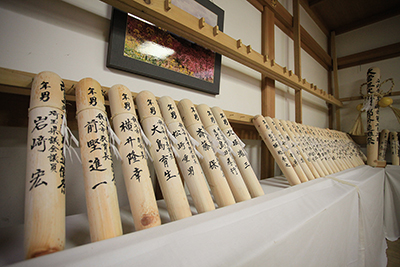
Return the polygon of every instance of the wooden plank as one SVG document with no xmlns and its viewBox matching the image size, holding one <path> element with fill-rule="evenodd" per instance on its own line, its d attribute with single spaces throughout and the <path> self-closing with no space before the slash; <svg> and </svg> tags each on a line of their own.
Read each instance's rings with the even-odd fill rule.
<svg viewBox="0 0 400 267">
<path fill-rule="evenodd" d="M 236 40 L 220 31 L 216 35 L 213 27 L 207 24 L 200 28 L 199 25 L 199 19 L 180 9 L 172 5 L 169 10 L 165 10 L 164 1 L 151 1 L 149 5 L 139 0 L 103 0 L 108 3 L 122 10 L 139 16 L 181 36 L 213 50 L 253 69 L 294 89 L 302 89 L 332 104 L 342 106 L 343 104 L 332 96 L 325 93 L 303 79 L 301 82 L 297 75 L 291 75 L 284 73 L 283 68 L 271 60 L 267 60 L 266 56 L 260 54 L 255 51 L 246 49 L 249 46 L 238 46 Z"/>
<path fill-rule="evenodd" d="M 339 98 L 339 93 L 338 72 L 338 67 L 336 49 L 336 39 L 334 30 L 333 32 L 332 30 L 330 38 L 330 42 L 331 54 L 333 62 L 333 80 L 334 84 L 333 91 L 333 95 L 337 98 Z M 335 111 L 336 125 L 336 130 L 340 131 L 341 129 L 341 124 L 340 109 L 336 107 Z"/>
<path fill-rule="evenodd" d="M 301 0 L 300 2 L 302 6 L 304 9 L 317 25 L 326 36 L 329 36 L 330 32 L 329 28 L 327 25 L 318 13 L 314 12 L 311 8 L 313 4 L 314 6 L 316 3 L 315 4 L 310 2 L 306 0 Z M 314 0 L 319 2 L 324 0 Z"/>
<path fill-rule="evenodd" d="M 300 15 L 300 5 L 299 0 L 293 0 L 293 23 L 294 45 L 294 57 L 295 73 L 301 80 L 301 38 Z M 302 123 L 302 90 L 295 90 L 295 121 L 298 123 Z"/>
<path fill-rule="evenodd" d="M 338 69 L 342 69 L 346 68 L 360 65 L 374 62 L 386 59 L 388 59 L 400 56 L 400 42 L 397 43 L 378 48 L 362 52 L 347 56 L 342 57 L 337 59 L 338 63 Z"/>
</svg>

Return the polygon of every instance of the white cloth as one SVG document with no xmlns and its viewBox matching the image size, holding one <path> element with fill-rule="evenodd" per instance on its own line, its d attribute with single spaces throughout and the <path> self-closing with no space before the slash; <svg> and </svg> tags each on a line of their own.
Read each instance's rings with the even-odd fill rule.
<svg viewBox="0 0 400 267">
<path fill-rule="evenodd" d="M 163 221 L 163 225 L 134 233 L 131 215 L 123 208 L 121 212 L 125 235 L 119 237 L 94 243 L 88 243 L 89 233 L 86 214 L 67 216 L 67 250 L 26 261 L 19 262 L 14 266 L 177 266 L 338 266 L 386 266 L 381 264 L 386 257 L 382 249 L 380 232 L 383 228 L 380 217 L 382 212 L 377 210 L 383 200 L 383 169 L 374 169 L 366 166 L 337 173 L 330 178 L 321 178 L 291 187 L 284 178 L 278 177 L 260 182 L 266 195 L 178 221 L 167 223 L 168 219 L 163 200 L 159 202 L 160 212 Z M 21 227 L 13 231 L 21 235 Z M 0 230 L 0 237 L 5 236 Z"/>
<path fill-rule="evenodd" d="M 391 241 L 396 241 L 400 236 L 400 166 L 391 165 L 387 165 L 385 168 L 386 177 L 385 178 L 385 202 L 384 219 L 386 235 L 386 238 Z"/>
<path fill-rule="evenodd" d="M 360 245 L 360 249 L 359 266 L 369 266 L 373 267 L 378 266 L 386 266 L 387 260 L 385 252 L 387 247 L 385 238 L 383 218 L 384 202 L 384 185 L 385 171 L 381 168 L 373 168 L 367 165 L 363 165 L 355 168 L 350 169 L 328 176 L 336 180 L 353 186 L 357 188 L 359 195 L 359 213 L 360 219 L 359 223 Z"/>
</svg>

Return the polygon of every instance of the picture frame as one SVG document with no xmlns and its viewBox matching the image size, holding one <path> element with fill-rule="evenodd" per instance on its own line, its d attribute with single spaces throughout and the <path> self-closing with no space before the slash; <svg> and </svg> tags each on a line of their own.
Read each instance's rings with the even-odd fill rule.
<svg viewBox="0 0 400 267">
<path fill-rule="evenodd" d="M 111 22 L 107 61 L 106 66 L 152 78 L 215 95 L 219 94 L 221 70 L 221 55 L 188 40 L 156 26 L 139 18 L 117 9 L 113 7 Z M 207 23 L 216 23 L 221 31 L 223 31 L 224 11 L 213 3 L 208 0 L 172 0 L 173 4 L 199 18 L 204 17 Z"/>
</svg>

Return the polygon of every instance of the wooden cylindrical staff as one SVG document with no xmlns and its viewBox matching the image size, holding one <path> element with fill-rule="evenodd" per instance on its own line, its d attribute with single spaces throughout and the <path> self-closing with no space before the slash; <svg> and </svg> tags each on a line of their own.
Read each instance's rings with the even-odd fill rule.
<svg viewBox="0 0 400 267">
<path fill-rule="evenodd" d="M 296 129 L 305 142 L 307 142 L 308 147 L 309 147 L 319 163 L 322 170 L 323 170 L 324 174 L 323 176 L 326 176 L 332 173 L 328 169 L 327 163 L 322 151 L 320 151 L 319 147 L 318 147 L 314 137 L 309 133 L 307 132 L 306 128 L 302 125 L 294 122 L 290 122 Z"/>
<path fill-rule="evenodd" d="M 100 84 L 92 78 L 84 78 L 77 83 L 76 88 L 76 95 L 77 115 L 82 164 L 83 170 L 86 200 L 91 240 L 93 242 L 102 240 L 122 235 L 122 228 L 112 160 L 108 130 L 108 122 L 104 104 L 104 98 Z"/>
<path fill-rule="evenodd" d="M 63 153 L 63 147 L 64 137 L 61 132 L 62 125 L 65 118 L 65 109 L 64 84 L 61 78 L 53 72 L 45 71 L 36 75 L 32 84 L 29 114 L 27 149 L 27 159 L 25 193 L 25 213 L 24 236 L 25 258 L 31 258 L 59 251 L 64 249 L 65 241 L 65 161 Z"/>
<path fill-rule="evenodd" d="M 254 124 L 262 139 L 268 148 L 290 185 L 300 184 L 301 182 L 295 171 L 289 161 L 279 144 L 270 127 L 263 116 L 257 114 L 253 119 L 253 124 Z"/>
<path fill-rule="evenodd" d="M 150 174 L 145 154 L 145 145 L 141 135 L 140 126 L 136 114 L 131 92 L 126 86 L 118 84 L 111 87 L 108 93 L 112 117 L 112 121 L 115 133 L 121 141 L 118 148 L 122 159 L 122 169 L 133 219 L 136 230 L 140 230 L 150 228 L 161 224 L 161 220 L 159 214 Z"/>
<path fill-rule="evenodd" d="M 180 115 L 173 99 L 167 96 L 163 96 L 158 101 L 160 109 L 167 127 L 172 134 L 176 139 L 177 142 L 172 144 L 177 152 L 178 155 L 176 159 L 182 175 L 192 198 L 197 211 L 201 213 L 213 210 L 215 209 L 215 205 L 213 201 L 206 182 L 202 169 L 195 153 L 195 149 L 192 145 L 189 134 L 187 132 L 184 126 Z"/>
<path fill-rule="evenodd" d="M 275 123 L 280 127 L 281 131 L 281 133 L 285 132 L 289 137 L 294 146 L 297 148 L 301 156 L 304 160 L 312 173 L 314 178 L 318 178 L 321 177 L 315 165 L 316 165 L 314 158 L 311 158 L 307 153 L 304 148 L 302 143 L 298 141 L 295 136 L 293 130 L 288 125 L 285 121 L 274 118 Z"/>
<path fill-rule="evenodd" d="M 303 125 L 301 126 L 305 128 L 307 133 L 313 138 L 313 142 L 314 142 L 322 157 L 324 158 L 326 165 L 325 165 L 330 174 L 337 172 L 339 171 L 336 169 L 332 160 L 329 153 L 328 153 L 326 144 L 324 144 L 324 140 L 320 138 L 318 134 L 313 130 L 315 129 L 309 126 Z"/>
<path fill-rule="evenodd" d="M 235 133 L 232 128 L 226 116 L 221 108 L 217 107 L 214 107 L 211 109 L 218 124 L 220 128 L 228 139 L 232 142 L 232 150 L 234 151 L 233 155 L 235 159 L 237 166 L 238 167 L 249 192 L 252 198 L 264 195 L 264 192 L 253 169 L 250 164 L 244 149 L 241 145 L 241 141 Z"/>
<path fill-rule="evenodd" d="M 173 221 L 192 216 L 190 208 L 175 159 L 169 140 L 163 119 L 155 97 L 150 91 L 141 91 L 136 97 L 136 102 L 144 133 L 145 133 L 151 144 L 150 148 L 150 152 L 155 170 L 171 221 Z"/>
<path fill-rule="evenodd" d="M 343 150 L 341 149 L 337 140 L 333 140 L 328 134 L 326 130 L 316 127 L 309 127 L 314 134 L 315 134 L 317 139 L 321 145 L 325 154 L 329 164 L 334 173 L 344 170 L 346 168 L 342 165 L 344 164 L 339 157 L 339 155 L 338 151 L 339 151 Z"/>
<path fill-rule="evenodd" d="M 386 156 L 386 154 L 388 142 L 389 135 L 390 131 L 387 129 L 383 129 L 380 134 L 379 143 L 379 153 L 378 160 L 382 161 L 385 160 Z"/>
<path fill-rule="evenodd" d="M 278 130 L 278 134 L 282 135 L 283 141 L 281 142 L 285 142 L 291 153 L 292 153 L 306 176 L 307 180 L 311 180 L 315 179 L 315 176 L 314 176 L 306 162 L 306 160 L 302 155 L 300 151 L 294 142 L 289 135 L 285 130 L 283 126 L 278 119 L 274 118 L 274 119 L 271 118 L 273 127 Z"/>
<path fill-rule="evenodd" d="M 286 141 L 278 129 L 276 125 L 270 117 L 265 117 L 265 119 L 277 140 L 280 144 L 289 161 L 297 174 L 301 182 L 307 182 L 308 180 L 307 176 L 304 171 L 301 165 L 300 164 L 300 159 L 298 159 L 288 145 Z M 302 163 L 304 163 L 305 164 L 303 160 Z"/>
<path fill-rule="evenodd" d="M 345 164 L 347 163 L 348 168 L 356 167 L 362 164 L 362 163 L 363 162 L 358 160 L 358 154 L 355 148 L 349 141 L 341 132 L 329 130 L 326 130 L 327 135 L 333 140 L 338 143 L 342 151 L 344 151 L 345 161 L 346 159 Z"/>
<path fill-rule="evenodd" d="M 196 107 L 201 120 L 206 130 L 210 135 L 218 144 L 218 149 L 216 152 L 217 157 L 233 194 L 236 202 L 239 202 L 247 200 L 251 198 L 250 194 L 246 186 L 234 159 L 230 152 L 229 147 L 224 139 L 224 135 L 220 129 L 214 117 L 210 108 L 206 104 L 201 104 Z"/>
<path fill-rule="evenodd" d="M 360 162 L 360 165 L 364 165 L 367 161 L 367 157 L 365 155 L 361 150 L 359 145 L 356 144 L 354 140 L 349 136 L 351 135 L 341 132 L 339 132 L 343 137 L 344 140 L 348 140 L 346 141 L 349 142 L 356 151 Z"/>
<path fill-rule="evenodd" d="M 374 67 L 367 70 L 367 90 L 368 96 L 366 101 L 368 105 L 367 112 L 367 164 L 373 167 L 377 166 L 378 153 L 379 147 L 378 139 L 379 137 L 379 104 L 378 106 L 379 99 L 378 95 L 380 84 L 380 68 Z"/>
<path fill-rule="evenodd" d="M 390 136 L 391 152 L 392 165 L 399 165 L 399 144 L 397 132 L 392 131 L 394 132 L 390 132 Z"/>
<path fill-rule="evenodd" d="M 202 156 L 199 159 L 212 193 L 216 202 L 218 207 L 222 207 L 234 204 L 235 200 L 231 190 L 222 170 L 219 161 L 214 153 L 211 141 L 207 132 L 202 123 L 194 105 L 189 99 L 183 99 L 178 104 L 178 109 L 181 115 L 184 124 L 189 133 L 199 144 L 197 148 Z"/>
<path fill-rule="evenodd" d="M 290 130 L 292 130 L 288 132 L 292 132 L 296 142 L 297 143 L 301 144 L 301 146 L 303 150 L 306 155 L 310 160 L 310 161 L 315 168 L 315 169 L 318 173 L 318 176 L 316 175 L 315 177 L 321 177 L 325 176 L 325 172 L 322 168 L 323 166 L 321 160 L 317 156 L 314 150 L 311 145 L 308 141 L 305 136 L 300 134 L 299 130 L 297 128 L 292 122 L 288 121 L 284 121 L 284 125 Z"/>
</svg>

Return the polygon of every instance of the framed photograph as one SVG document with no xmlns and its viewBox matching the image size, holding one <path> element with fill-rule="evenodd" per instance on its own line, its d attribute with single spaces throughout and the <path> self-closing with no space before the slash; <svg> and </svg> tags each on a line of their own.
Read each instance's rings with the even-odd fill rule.
<svg viewBox="0 0 400 267">
<path fill-rule="evenodd" d="M 138 17 L 126 13 L 114 8 L 113 9 L 107 60 L 107 67 L 113 68 L 149 77 L 205 92 L 212 94 L 219 94 L 219 90 L 221 69 L 221 55 L 188 40 L 176 35 Z M 204 17 L 206 22 L 212 26 L 218 25 L 220 30 L 223 31 L 224 11 L 208 0 L 172 0 L 172 4 L 199 18 Z"/>
</svg>

